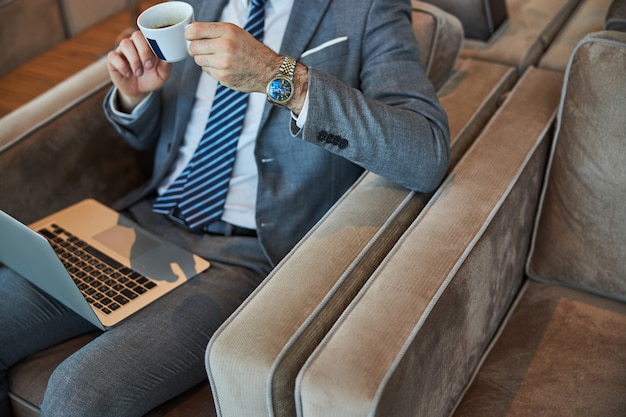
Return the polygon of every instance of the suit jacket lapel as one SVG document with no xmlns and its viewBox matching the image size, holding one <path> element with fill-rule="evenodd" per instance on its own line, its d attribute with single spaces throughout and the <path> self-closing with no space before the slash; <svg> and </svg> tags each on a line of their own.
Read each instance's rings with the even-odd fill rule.
<svg viewBox="0 0 626 417">
<path fill-rule="evenodd" d="M 331 1 L 332 0 L 295 0 L 291 13 L 290 18 L 280 50 L 281 54 L 293 56 L 297 59 L 305 49 L 308 43 L 317 29 L 320 21 Z"/>
</svg>

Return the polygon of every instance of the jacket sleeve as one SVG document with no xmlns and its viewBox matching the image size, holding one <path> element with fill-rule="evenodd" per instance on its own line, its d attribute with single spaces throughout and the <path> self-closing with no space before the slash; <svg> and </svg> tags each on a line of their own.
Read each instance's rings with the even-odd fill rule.
<svg viewBox="0 0 626 417">
<path fill-rule="evenodd" d="M 309 106 L 306 124 L 298 134 L 302 139 L 335 153 L 375 173 L 388 178 L 412 190 L 426 193 L 434 190 L 445 176 L 449 162 L 449 130 L 447 116 L 439 102 L 433 85 L 427 78 L 419 61 L 419 53 L 412 26 L 410 9 L 407 4 L 397 1 L 373 0 L 365 24 L 364 36 L 356 42 L 353 38 L 348 47 L 355 51 L 361 68 L 357 85 L 349 85 L 323 68 L 309 67 Z"/>
<path fill-rule="evenodd" d="M 113 110 L 112 105 L 117 89 L 113 86 L 107 94 L 103 102 L 104 112 L 107 118 L 124 139 L 134 148 L 138 150 L 145 150 L 151 148 L 157 142 L 160 126 L 159 122 L 161 109 L 159 95 L 156 92 L 149 95 L 140 105 L 140 109 L 130 115 L 121 116 Z"/>
</svg>

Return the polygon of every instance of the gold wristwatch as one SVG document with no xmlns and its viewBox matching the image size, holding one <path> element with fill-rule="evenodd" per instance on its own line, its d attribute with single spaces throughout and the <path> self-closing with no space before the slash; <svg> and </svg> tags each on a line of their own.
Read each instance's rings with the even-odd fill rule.
<svg viewBox="0 0 626 417">
<path fill-rule="evenodd" d="M 267 84 L 266 91 L 267 97 L 269 102 L 275 105 L 283 106 L 293 97 L 294 91 L 293 75 L 297 62 L 293 57 L 285 56 L 285 57 L 279 71 L 273 79 Z"/>
</svg>

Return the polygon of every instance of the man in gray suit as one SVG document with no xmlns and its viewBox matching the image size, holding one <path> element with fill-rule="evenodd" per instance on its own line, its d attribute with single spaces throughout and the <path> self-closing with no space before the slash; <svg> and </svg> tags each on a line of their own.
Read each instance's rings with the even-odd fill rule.
<svg viewBox="0 0 626 417">
<path fill-rule="evenodd" d="M 139 31 L 124 40 L 108 56 L 109 71 L 115 86 L 104 101 L 104 112 L 124 138 L 135 148 L 154 151 L 153 175 L 145 185 L 125 198 L 120 207 L 146 228 L 212 261 L 212 268 L 99 337 L 63 362 L 53 373 L 41 407 L 43 416 L 138 416 L 206 379 L 203 354 L 212 333 L 366 169 L 386 177 L 414 191 L 429 192 L 436 188 L 447 170 L 449 147 L 448 119 L 420 65 L 412 27 L 410 0 L 268 0 L 264 6 L 263 43 L 243 29 L 250 11 L 249 5 L 260 0 L 191 0 L 197 22 L 186 28 L 190 57 L 174 65 L 156 59 Z M 184 173 L 202 139 L 218 82 L 237 91 L 250 93 L 224 206 L 216 221 L 193 225 L 176 200 L 172 206 L 160 205 Z M 24 351 L 33 352 L 47 347 L 62 328 L 66 339 L 95 329 L 59 304 L 40 315 L 29 303 L 18 308 L 38 326 L 37 340 L 25 341 Z M 48 302 L 45 296 L 20 286 L 25 298 L 40 306 Z M 266 88 L 279 75 L 275 89 Z"/>
</svg>

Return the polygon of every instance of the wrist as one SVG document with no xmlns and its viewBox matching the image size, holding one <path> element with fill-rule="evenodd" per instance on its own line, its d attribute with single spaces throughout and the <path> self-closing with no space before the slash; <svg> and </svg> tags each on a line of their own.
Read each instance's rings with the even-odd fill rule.
<svg viewBox="0 0 626 417">
<path fill-rule="evenodd" d="M 305 102 L 306 97 L 308 90 L 308 68 L 300 63 L 297 63 L 294 73 L 294 93 L 292 99 L 284 106 L 296 115 L 300 114 Z"/>
<path fill-rule="evenodd" d="M 117 110 L 118 110 L 124 113 L 130 114 L 136 106 L 144 100 L 147 95 L 133 96 L 129 96 L 122 93 L 118 88 L 117 93 L 117 101 L 116 99 Z"/>
</svg>

